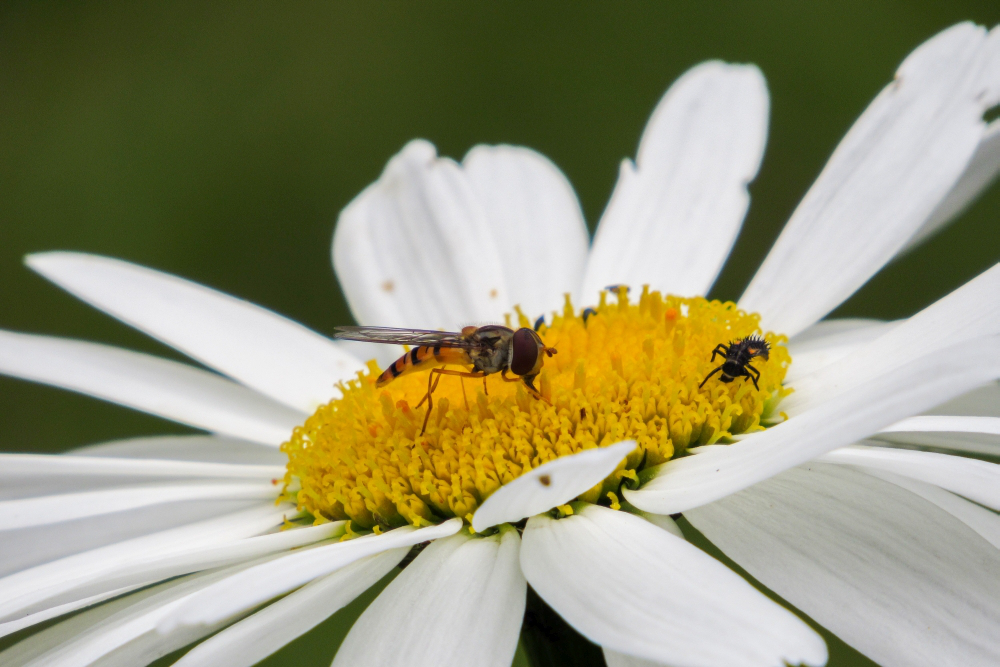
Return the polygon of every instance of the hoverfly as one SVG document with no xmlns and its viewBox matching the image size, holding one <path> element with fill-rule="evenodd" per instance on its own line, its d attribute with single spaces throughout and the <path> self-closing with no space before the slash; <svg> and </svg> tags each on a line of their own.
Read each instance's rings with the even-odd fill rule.
<svg viewBox="0 0 1000 667">
<path fill-rule="evenodd" d="M 765 360 L 769 359 L 769 344 L 759 336 L 749 336 L 749 337 L 731 342 L 729 346 L 718 344 L 712 353 L 711 362 L 717 355 L 725 357 L 724 363 L 710 372 L 700 384 L 699 389 L 716 373 L 721 371 L 720 381 L 728 383 L 741 376 L 751 379 L 755 387 L 759 391 L 758 380 L 761 373 L 748 362 L 759 356 Z"/>
<path fill-rule="evenodd" d="M 393 363 L 376 379 L 376 387 L 382 387 L 403 374 L 430 370 L 427 392 L 417 407 L 427 400 L 428 406 L 421 431 L 421 436 L 425 431 L 433 405 L 432 395 L 442 375 L 475 378 L 482 378 L 499 372 L 504 380 L 510 382 L 521 381 L 535 398 L 543 398 L 533 383 L 541 369 L 545 358 L 556 353 L 556 348 L 546 347 L 537 333 L 529 328 L 512 329 L 498 325 L 488 325 L 480 327 L 466 326 L 459 332 L 453 332 L 383 327 L 348 326 L 336 327 L 333 337 L 338 339 L 415 346 Z M 471 367 L 468 371 L 440 368 L 448 365 Z M 508 377 L 508 371 L 517 377 Z"/>
</svg>

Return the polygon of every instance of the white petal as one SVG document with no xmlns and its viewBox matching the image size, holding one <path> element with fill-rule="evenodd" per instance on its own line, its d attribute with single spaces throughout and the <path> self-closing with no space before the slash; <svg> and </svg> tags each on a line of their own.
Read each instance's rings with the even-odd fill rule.
<svg viewBox="0 0 1000 667">
<path fill-rule="evenodd" d="M 432 543 L 381 593 L 356 622 L 335 656 L 333 667 L 360 665 L 368 667 L 462 667 L 469 665 L 488 667 L 509 667 L 516 649 L 525 606 L 526 585 L 518 565 L 519 538 L 516 531 L 508 528 L 488 538 L 472 537 L 463 533 Z"/>
<path fill-rule="evenodd" d="M 547 158 L 527 148 L 506 145 L 494 146 L 479 145 L 470 150 L 463 159 L 462 167 L 485 213 L 492 239 L 501 257 L 507 295 L 512 304 L 519 304 L 530 318 L 561 309 L 566 292 L 576 296 L 582 282 L 589 245 L 589 234 L 575 193 L 563 173 Z"/>
<path fill-rule="evenodd" d="M 835 318 L 818 322 L 791 338 L 789 345 L 802 345 L 815 342 L 821 344 L 823 340 L 832 336 L 851 335 L 855 332 L 874 327 L 878 327 L 886 323 L 885 321 L 867 318 Z"/>
<path fill-rule="evenodd" d="M 161 622 L 160 630 L 168 634 L 176 626 L 213 625 L 337 570 L 361 559 L 389 550 L 413 545 L 453 534 L 461 528 L 462 520 L 452 519 L 439 525 L 420 529 L 408 527 L 398 528 L 381 535 L 373 535 L 301 551 L 250 569 L 238 575 L 219 582 L 193 598 Z"/>
<path fill-rule="evenodd" d="M 113 347 L 73 340 L 0 331 L 0 373 L 72 390 L 196 427 L 266 444 L 277 445 L 287 440 L 295 426 L 303 421 L 303 415 L 214 374 L 187 365 Z"/>
<path fill-rule="evenodd" d="M 981 348 L 1000 345 L 1000 340 L 989 338 L 965 343 L 921 358 L 911 359 L 908 365 L 898 368 L 888 375 L 869 380 L 761 433 L 756 433 L 732 445 L 706 448 L 703 453 L 674 460 L 661 466 L 656 477 L 637 490 L 623 490 L 625 498 L 639 509 L 664 514 L 673 514 L 717 500 L 838 447 L 855 442 L 904 417 L 1000 376 L 1000 357 L 983 359 Z"/>
<path fill-rule="evenodd" d="M 650 661 L 620 653 L 604 648 L 603 653 L 607 667 L 670 667 L 661 663 Z"/>
<path fill-rule="evenodd" d="M 81 619 L 76 632 L 60 631 L 58 625 L 50 629 L 55 631 L 50 641 L 54 646 L 26 664 L 32 667 L 83 667 L 99 660 L 103 667 L 130 667 L 147 664 L 212 632 L 219 627 L 185 628 L 168 636 L 156 633 L 156 622 L 212 583 L 242 570 L 246 565 L 235 567 L 193 576 L 155 588 L 153 594 L 135 601 L 131 595 L 122 599 L 128 606 L 116 607 L 109 616 L 100 607 L 70 620 Z"/>
<path fill-rule="evenodd" d="M 292 550 L 341 536 L 345 533 L 342 521 L 315 526 L 303 527 L 229 542 L 225 544 L 202 546 L 163 556 L 155 555 L 133 560 L 112 571 L 92 580 L 80 581 L 71 589 L 60 594 L 56 601 L 82 598 L 112 590 L 154 583 L 194 572 L 232 565 L 269 555 Z M 45 602 L 53 605 L 53 598 Z"/>
<path fill-rule="evenodd" d="M 110 590 L 103 593 L 46 608 L 40 611 L 17 617 L 13 620 L 0 623 L 0 638 L 5 637 L 19 631 L 58 617 L 96 604 L 127 593 L 139 587 L 137 586 Z"/>
<path fill-rule="evenodd" d="M 871 320 L 859 321 L 854 327 L 843 327 L 838 331 L 827 328 L 826 335 L 814 335 L 804 339 L 800 334 L 786 345 L 793 362 L 788 369 L 784 380 L 785 384 L 793 384 L 802 378 L 851 354 L 865 344 L 869 343 L 897 326 L 897 322 L 879 322 Z M 808 333 L 818 327 L 811 327 L 802 333 Z"/>
<path fill-rule="evenodd" d="M 722 500 L 684 514 L 696 528 L 759 581 L 884 667 L 937 664 L 996 665 L 1000 660 L 1000 552 L 960 522 L 918 496 L 870 476 L 839 466 L 817 464 L 799 468 Z"/>
<path fill-rule="evenodd" d="M 690 296 L 707 294 L 731 249 L 750 203 L 746 185 L 756 176 L 764 150 L 768 126 L 769 100 L 766 84 L 760 71 L 753 65 L 732 65 L 712 60 L 692 68 L 672 85 L 654 111 L 643 134 L 635 164 L 626 159 L 621 166 L 619 180 L 597 230 L 584 282 L 583 299 L 589 303 L 596 299 L 597 292 L 609 284 L 651 285 L 652 289 Z"/>
<path fill-rule="evenodd" d="M 1000 457 L 1000 417 L 952 416 L 925 415 L 906 419 L 883 429 L 872 437 L 880 445 L 922 449 L 940 450 L 967 454 Z"/>
<path fill-rule="evenodd" d="M 461 168 L 451 159 L 437 158 L 435 148 L 428 141 L 414 140 L 389 162 L 379 179 L 362 192 L 340 213 L 333 240 L 334 269 L 356 320 L 361 324 L 429 328 L 455 328 L 472 323 L 499 320 L 510 304 L 505 287 L 504 271 L 484 210 Z"/>
<path fill-rule="evenodd" d="M 983 461 L 947 454 L 857 445 L 830 451 L 817 459 L 822 462 L 860 467 L 864 470 L 873 469 L 889 472 L 932 484 L 965 497 L 995 510 L 1000 510 L 1000 465 Z"/>
<path fill-rule="evenodd" d="M 190 579 L 182 579 L 146 589 L 93 608 L 83 613 L 72 616 L 54 625 L 24 639 L 0 653 L 0 663 L 7 667 L 21 667 L 51 650 L 57 649 L 59 645 L 98 625 L 103 621 L 140 604 L 149 604 L 148 599 L 187 583 Z"/>
<path fill-rule="evenodd" d="M 176 554 L 140 556 L 96 577 L 85 577 L 75 581 L 72 587 L 60 589 L 57 594 L 45 600 L 46 607 L 42 610 L 7 623 L 0 623 L 0 637 L 7 634 L 136 588 L 191 573 L 218 567 L 232 565 L 343 535 L 343 521 L 316 526 L 304 527 L 256 537 L 232 541 L 227 544 L 202 546 L 184 550 Z"/>
<path fill-rule="evenodd" d="M 239 299 L 175 276 L 107 257 L 69 252 L 51 252 L 31 255 L 25 260 L 30 267 L 79 298 L 244 384 L 291 407 L 310 413 L 336 395 L 334 383 L 351 378 L 362 366 L 359 361 L 322 336 L 273 312 Z"/>
<path fill-rule="evenodd" d="M 591 505 L 574 515 L 557 521 L 543 514 L 530 519 L 522 537 L 521 567 L 528 582 L 568 623 L 590 640 L 609 649 L 677 666 L 752 666 L 794 664 L 823 665 L 828 657 L 823 640 L 802 621 L 760 593 L 730 569 L 692 545 L 628 513 Z"/>
<path fill-rule="evenodd" d="M 110 513 L 157 504 L 193 500 L 209 500 L 276 499 L 281 488 L 271 481 L 251 483 L 178 483 L 159 485 L 149 485 L 0 501 L 0 531 L 64 522 L 73 519 Z"/>
<path fill-rule="evenodd" d="M 682 539 L 686 539 L 681 529 L 671 516 L 646 512 L 630 506 L 626 511 L 642 518 L 656 526 Z"/>
<path fill-rule="evenodd" d="M 880 434 L 896 432 L 943 432 L 960 433 L 964 432 L 1000 435 L 1000 417 L 948 416 L 934 416 L 918 416 L 905 419 L 880 430 Z"/>
<path fill-rule="evenodd" d="M 163 557 L 197 548 L 230 543 L 240 539 L 260 534 L 282 524 L 284 519 L 295 515 L 295 506 L 267 504 L 242 511 L 108 545 L 62 558 L 20 571 L 0 579 L 0 621 L 7 620 L 13 615 L 21 615 L 40 610 L 57 603 L 58 597 L 82 585 L 114 576 L 118 569 L 153 557 Z"/>
<path fill-rule="evenodd" d="M 875 469 L 865 469 L 866 473 L 899 486 L 930 502 L 959 520 L 978 534 L 995 547 L 1000 548 L 1000 515 L 950 492 L 933 485 L 916 481 L 910 478 Z"/>
<path fill-rule="evenodd" d="M 941 404 L 927 411 L 926 414 L 935 415 L 956 415 L 1000 417 L 1000 383 L 993 382 L 975 389 L 961 396 Z"/>
<path fill-rule="evenodd" d="M 258 465 L 287 465 L 287 455 L 273 447 L 239 439 L 220 436 L 191 435 L 187 436 L 159 436 L 124 439 L 79 447 L 69 451 L 70 455 L 100 457 L 179 460 Z"/>
<path fill-rule="evenodd" d="M 274 509 L 272 502 L 250 501 L 221 501 L 208 504 L 201 500 L 152 506 L 118 513 L 111 516 L 102 515 L 61 523 L 4 532 L 0 544 L 0 577 L 50 561 L 111 544 L 245 510 L 251 507 Z"/>
<path fill-rule="evenodd" d="M 966 169 L 953 188 L 908 245 L 908 249 L 920 244 L 965 211 L 996 179 L 1000 171 L 1000 121 L 993 121 L 988 127 Z"/>
<path fill-rule="evenodd" d="M 408 548 L 401 548 L 366 558 L 323 578 L 316 580 L 282 599 L 222 631 L 194 648 L 175 663 L 173 667 L 215 667 L 222 664 L 228 667 L 250 667 L 288 643 L 305 633 L 350 602 L 394 568 L 407 553 Z"/>
<path fill-rule="evenodd" d="M 478 532 L 505 522 L 513 523 L 563 504 L 567 503 L 599 483 L 618 468 L 627 455 L 635 449 L 636 443 L 631 440 L 614 444 L 608 447 L 591 449 L 555 459 L 525 473 L 511 482 L 502 486 L 486 499 L 473 516 L 472 527 Z"/>
<path fill-rule="evenodd" d="M 284 478 L 285 466 L 243 465 L 150 459 L 139 459 L 65 455 L 59 456 L 48 455 L 0 453 L 0 480 L 7 478 L 23 478 L 58 476 L 118 475 L 136 477 L 174 477 L 197 478 L 258 479 Z"/>
<path fill-rule="evenodd" d="M 951 27 L 921 45 L 901 64 L 894 81 L 879 94 L 841 142 L 817 180 L 802 201 L 739 302 L 740 308 L 761 314 L 763 327 L 792 336 L 809 326 L 845 300 L 905 246 L 951 190 L 969 162 L 986 129 L 981 115 L 1000 100 L 1000 31 L 989 32 L 968 22 Z"/>
<path fill-rule="evenodd" d="M 53 475 L 40 477 L 17 477 L 4 479 L 0 475 L 0 500 L 5 508 L 16 507 L 30 513 L 32 507 L 42 508 L 59 502 L 42 500 L 43 498 L 59 496 L 70 502 L 79 496 L 88 506 L 56 518 L 44 518 L 38 523 L 26 519 L 26 526 L 43 526 L 85 520 L 89 517 L 106 516 L 105 521 L 112 522 L 118 517 L 107 517 L 109 511 L 120 516 L 162 504 L 159 489 L 194 484 L 207 484 L 236 485 L 235 496 L 227 499 L 225 492 L 219 491 L 220 497 L 212 500 L 210 504 L 259 504 L 261 500 L 274 499 L 278 494 L 280 487 L 273 493 L 262 497 L 245 485 L 252 482 L 259 485 L 265 478 L 247 479 L 155 477 L 137 478 L 141 485 L 123 484 L 121 476 L 101 475 Z M 194 498 L 188 498 L 183 490 L 166 491 L 163 497 L 175 499 L 164 502 L 183 506 L 205 501 L 203 492 L 194 492 Z M 129 490 L 155 487 L 153 497 L 145 501 Z M 125 500 L 121 507 L 114 506 L 116 497 Z M 25 501 L 23 504 L 10 505 L 14 501 Z M 113 492 L 122 492 L 120 496 Z"/>
<path fill-rule="evenodd" d="M 996 457 L 1000 458 L 1000 437 L 986 434 L 964 433 L 910 432 L 895 432 L 886 434 L 877 434 L 869 440 L 881 446 L 934 451 L 942 451 L 946 453 L 956 453 L 962 455 Z"/>
<path fill-rule="evenodd" d="M 795 392 L 782 403 L 782 409 L 790 415 L 794 415 L 819 404 L 835 395 L 849 390 L 872 378 L 896 372 L 916 357 L 934 354 L 938 350 L 980 337 L 1000 334 L 1000 299 L 995 298 L 1000 292 L 1000 264 L 998 264 L 869 343 L 858 348 L 841 360 L 793 383 Z"/>
</svg>

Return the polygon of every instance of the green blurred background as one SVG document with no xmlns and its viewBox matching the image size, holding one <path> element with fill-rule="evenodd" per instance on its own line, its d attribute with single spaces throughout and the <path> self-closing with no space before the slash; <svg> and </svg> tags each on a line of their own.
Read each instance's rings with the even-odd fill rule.
<svg viewBox="0 0 1000 667">
<path fill-rule="evenodd" d="M 668 85 L 689 66 L 709 58 L 758 63 L 768 80 L 772 101 L 770 141 L 741 238 L 712 295 L 735 299 L 840 138 L 911 49 L 957 20 L 1000 23 L 997 0 L 912 2 L 604 3 L 242 3 L 206 5 L 200 2 L 143 4 L 7 2 L 0 6 L 0 327 L 103 341 L 178 359 L 173 352 L 79 303 L 23 268 L 22 256 L 31 250 L 72 249 L 111 255 L 179 274 L 264 305 L 324 332 L 351 320 L 329 264 L 329 244 L 336 215 L 411 137 L 433 140 L 441 154 L 459 158 L 475 143 L 520 143 L 545 153 L 567 173 L 593 229 L 614 184 L 620 159 L 632 155 L 648 115 Z M 1000 187 L 995 187 L 957 222 L 923 247 L 891 265 L 837 311 L 836 315 L 893 318 L 912 313 L 993 264 L 1000 255 Z M 124 436 L 185 432 L 183 427 L 53 389 L 0 378 L 0 450 L 53 451 Z M 348 623 L 367 601 L 362 600 L 271 659 L 268 664 L 327 665 Z M 843 645 L 835 646 L 833 665 L 866 664 Z"/>
</svg>

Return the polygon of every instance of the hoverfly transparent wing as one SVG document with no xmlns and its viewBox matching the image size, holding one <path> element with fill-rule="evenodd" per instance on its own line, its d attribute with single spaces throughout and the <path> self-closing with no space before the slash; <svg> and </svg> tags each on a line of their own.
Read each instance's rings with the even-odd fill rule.
<svg viewBox="0 0 1000 667">
<path fill-rule="evenodd" d="M 334 329 L 333 338 L 337 339 L 388 344 L 395 344 L 415 346 L 438 346 L 452 348 L 472 349 L 477 348 L 480 344 L 461 333 L 414 329 L 365 326 L 339 326 Z"/>
</svg>

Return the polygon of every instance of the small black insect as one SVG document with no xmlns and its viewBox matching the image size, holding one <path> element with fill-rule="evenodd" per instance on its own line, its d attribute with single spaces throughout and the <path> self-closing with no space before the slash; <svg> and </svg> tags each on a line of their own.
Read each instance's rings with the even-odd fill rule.
<svg viewBox="0 0 1000 667">
<path fill-rule="evenodd" d="M 713 362 L 717 355 L 725 357 L 724 363 L 709 373 L 699 386 L 699 390 L 715 374 L 721 371 L 720 381 L 728 383 L 739 377 L 748 377 L 753 383 L 755 387 L 759 392 L 758 380 L 761 373 L 748 362 L 759 356 L 765 360 L 769 359 L 769 344 L 759 336 L 750 336 L 734 341 L 728 346 L 720 344 L 713 350 L 711 360 Z"/>
</svg>

